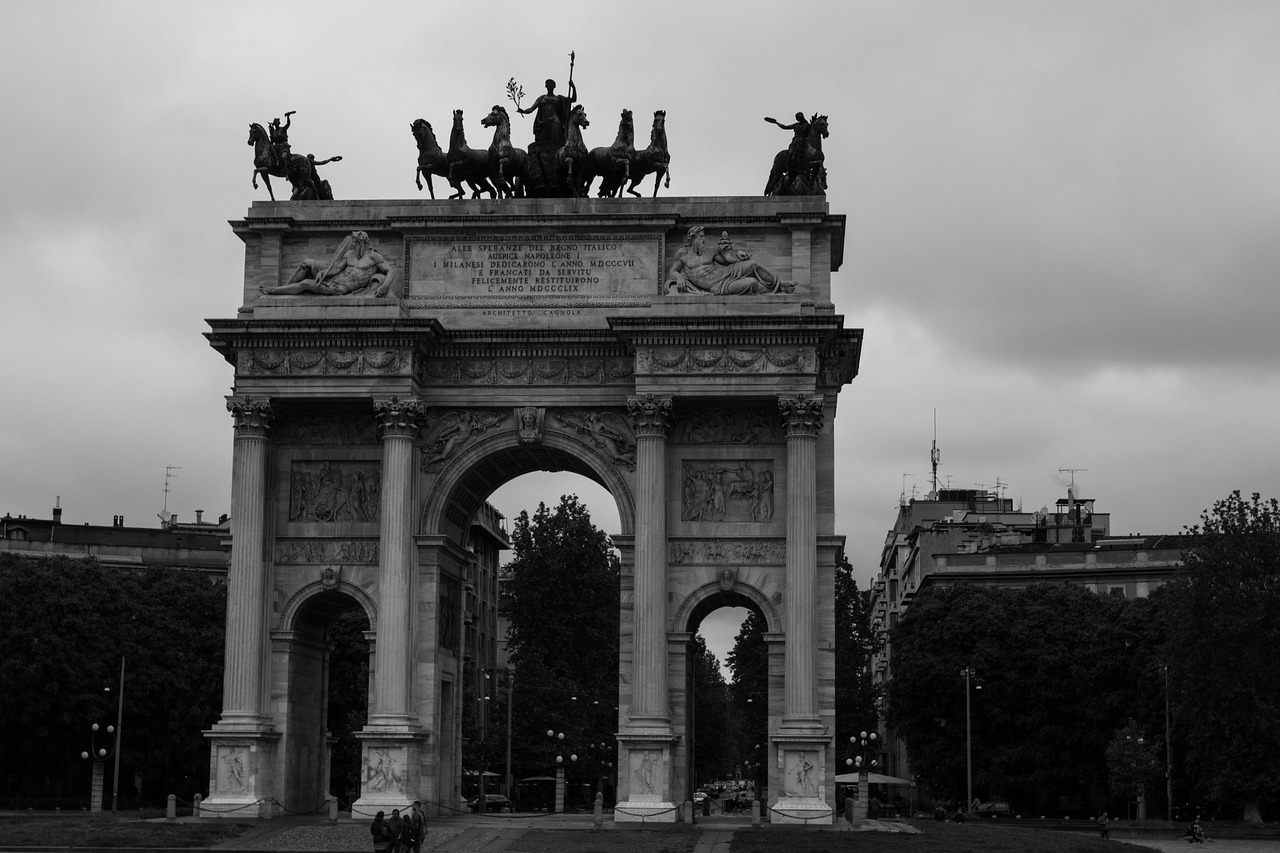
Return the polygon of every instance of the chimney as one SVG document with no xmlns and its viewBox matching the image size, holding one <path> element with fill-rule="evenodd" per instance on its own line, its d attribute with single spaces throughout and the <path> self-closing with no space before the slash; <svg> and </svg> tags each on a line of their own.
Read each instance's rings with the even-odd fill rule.
<svg viewBox="0 0 1280 853">
<path fill-rule="evenodd" d="M 56 496 L 55 506 L 52 511 L 52 519 L 54 524 L 60 524 L 62 521 L 62 509 L 60 506 L 60 496 Z"/>
<path fill-rule="evenodd" d="M 195 523 L 198 525 L 203 523 L 202 518 L 203 510 L 197 509 L 195 512 Z"/>
</svg>

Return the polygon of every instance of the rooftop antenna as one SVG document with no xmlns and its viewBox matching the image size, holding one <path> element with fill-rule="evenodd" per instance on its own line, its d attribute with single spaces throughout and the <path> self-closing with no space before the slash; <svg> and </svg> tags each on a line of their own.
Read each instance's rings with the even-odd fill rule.
<svg viewBox="0 0 1280 853">
<path fill-rule="evenodd" d="M 933 420 L 934 432 L 931 450 L 932 483 L 933 491 L 933 497 L 936 499 L 938 491 L 938 469 L 940 458 L 940 453 L 937 444 L 937 429 L 936 406 L 933 411 Z"/>
<path fill-rule="evenodd" d="M 1008 482 L 1003 480 L 998 476 L 997 476 L 995 485 L 997 498 L 1000 498 L 1002 490 L 1007 488 Z"/>
<path fill-rule="evenodd" d="M 907 502 L 906 497 L 906 484 L 907 478 L 914 475 L 908 472 L 904 472 L 902 475 L 902 490 L 900 494 L 900 504 L 905 506 Z"/>
<path fill-rule="evenodd" d="M 1082 468 L 1075 468 L 1063 467 L 1058 469 L 1059 473 L 1069 472 L 1071 476 L 1070 486 L 1074 492 L 1075 483 L 1074 482 L 1074 473 L 1080 471 L 1087 471 L 1090 469 Z"/>
<path fill-rule="evenodd" d="M 179 470 L 183 470 L 181 466 L 171 466 L 166 466 L 165 484 L 163 489 L 164 497 L 164 503 L 162 511 L 158 516 L 161 520 L 163 524 L 168 524 L 173 515 L 167 511 L 167 501 L 170 490 L 170 481 L 172 477 L 177 476 L 173 472 Z"/>
</svg>

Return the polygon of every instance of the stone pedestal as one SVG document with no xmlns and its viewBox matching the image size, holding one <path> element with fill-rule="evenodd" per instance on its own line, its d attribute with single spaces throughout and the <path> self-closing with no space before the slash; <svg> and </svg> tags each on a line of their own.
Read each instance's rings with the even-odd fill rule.
<svg viewBox="0 0 1280 853">
<path fill-rule="evenodd" d="M 362 741 L 361 796 L 352 805 L 353 819 L 372 819 L 378 810 L 390 813 L 391 809 L 405 810 L 410 807 L 420 786 L 418 770 L 425 738 L 422 734 L 411 732 L 389 732 L 371 731 L 367 728 L 354 734 Z"/>
<path fill-rule="evenodd" d="M 272 818 L 276 813 L 275 787 L 273 773 L 280 735 L 275 732 L 235 733 L 212 730 L 204 733 L 211 741 L 210 776 L 210 796 L 201 803 L 201 814 L 205 817 L 252 818 Z"/>
<path fill-rule="evenodd" d="M 620 735 L 620 759 L 619 794 L 626 792 L 625 798 L 615 806 L 614 819 L 616 823 L 635 822 L 677 822 L 678 812 L 672 793 L 671 753 L 674 739 L 661 740 Z"/>
<path fill-rule="evenodd" d="M 770 823 L 827 824 L 833 823 L 834 813 L 827 801 L 828 786 L 825 769 L 829 740 L 809 740 L 778 735 L 772 738 L 777 747 L 777 770 L 779 781 L 779 797 L 771 807 Z"/>
</svg>

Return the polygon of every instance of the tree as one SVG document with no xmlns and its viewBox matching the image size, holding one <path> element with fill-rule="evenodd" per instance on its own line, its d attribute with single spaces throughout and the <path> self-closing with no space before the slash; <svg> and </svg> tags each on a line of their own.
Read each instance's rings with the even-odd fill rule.
<svg viewBox="0 0 1280 853">
<path fill-rule="evenodd" d="M 331 755 L 330 791 L 348 805 L 360 791 L 361 771 L 361 745 L 354 733 L 362 729 L 367 720 L 370 677 L 369 668 L 369 645 L 365 635 L 370 626 L 366 614 L 358 607 L 339 614 L 329 631 L 331 650 L 329 658 L 329 697 L 327 726 L 330 736 L 335 739 Z"/>
<path fill-rule="evenodd" d="M 541 503 L 532 517 L 523 511 L 514 523 L 513 560 L 507 567 L 506 591 L 509 620 L 509 653 L 514 670 L 513 761 L 517 773 L 544 775 L 555 766 L 555 756 L 578 755 L 575 774 L 592 781 L 604 775 L 605 765 L 614 761 L 613 734 L 617 728 L 620 565 L 607 536 L 592 525 L 588 511 L 574 495 L 563 496 L 554 512 Z M 565 742 L 547 736 L 547 730 L 565 734 Z"/>
<path fill-rule="evenodd" d="M 889 720 L 907 745 L 913 766 L 939 795 L 962 799 L 966 786 L 966 689 L 962 669 L 973 670 L 969 696 L 974 789 L 978 796 L 1002 796 L 1036 815 L 1056 810 L 1060 795 L 1079 803 L 1066 811 L 1084 811 L 1086 803 L 1103 801 L 1107 774 L 1105 751 L 1111 734 L 1133 715 L 1150 730 L 1160 692 L 1138 697 L 1133 687 L 1151 675 L 1159 632 L 1150 628 L 1156 609 L 1146 602 L 1095 594 L 1083 588 L 1064 584 L 1041 584 L 1015 591 L 961 584 L 950 588 L 925 588 L 892 633 L 894 675 L 889 688 Z"/>
<path fill-rule="evenodd" d="M 1175 724 L 1186 734 L 1186 762 L 1197 782 L 1197 793 L 1225 805 L 1240 805 L 1246 820 L 1260 822 L 1263 801 L 1274 804 L 1280 791 L 1280 729 L 1274 723 L 1280 716 L 1280 668 L 1275 665 L 1275 652 L 1280 644 L 1280 507 L 1275 499 L 1264 500 L 1256 493 L 1247 501 L 1237 490 L 1202 514 L 1201 523 L 1186 529 L 1190 540 L 1182 567 L 1161 592 L 1166 602 L 1168 638 L 1164 651 L 1173 687 Z"/>
<path fill-rule="evenodd" d="M 115 725 L 121 656 L 126 659 L 119 802 L 122 807 L 144 803 L 160 806 L 170 792 L 188 799 L 207 785 L 209 751 L 201 732 L 217 720 L 221 705 L 226 587 L 197 572 L 160 568 L 135 571 L 104 568 L 95 561 L 55 557 L 35 559 L 0 553 L 0 680 L 0 791 L 44 807 L 87 800 L 89 767 L 79 755 L 90 748 L 90 724 Z M 99 736 L 98 747 L 112 745 Z"/>
<path fill-rule="evenodd" d="M 870 590 L 859 590 L 847 557 L 843 557 L 835 570 L 835 639 L 836 661 L 835 704 L 835 733 L 837 749 L 858 731 L 868 728 L 877 717 L 876 704 L 877 693 L 872 683 L 869 666 L 873 640 L 870 624 Z"/>
<path fill-rule="evenodd" d="M 730 701 L 729 689 L 715 655 L 708 650 L 702 635 L 695 635 L 689 649 L 689 657 L 692 688 L 693 718 L 694 782 L 721 777 L 722 771 L 737 763 L 740 752 L 736 737 L 741 728 L 734 723 L 739 714 Z"/>
<path fill-rule="evenodd" d="M 744 776 L 751 778 L 762 775 L 767 755 L 769 717 L 768 704 L 768 651 L 764 636 L 767 630 L 765 619 L 758 611 L 751 610 L 741 625 L 733 646 L 728 655 L 728 665 L 733 675 L 732 699 L 742 721 L 737 748 L 742 761 L 762 765 Z"/>
<path fill-rule="evenodd" d="M 1157 745 L 1146 737 L 1136 721 L 1130 720 L 1125 726 L 1117 731 L 1108 746 L 1106 754 L 1109 773 L 1109 781 L 1113 796 L 1122 797 L 1126 800 L 1133 798 L 1141 802 L 1145 800 L 1146 794 L 1164 774 Z"/>
</svg>

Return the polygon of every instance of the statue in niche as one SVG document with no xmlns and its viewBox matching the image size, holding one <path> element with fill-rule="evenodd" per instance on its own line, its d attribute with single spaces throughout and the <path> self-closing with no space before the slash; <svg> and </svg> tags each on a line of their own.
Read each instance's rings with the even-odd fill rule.
<svg viewBox="0 0 1280 853">
<path fill-rule="evenodd" d="M 634 439 L 619 415 L 609 412 L 589 411 L 581 415 L 562 412 L 557 414 L 560 422 L 579 433 L 608 457 L 613 464 L 622 466 L 633 471 L 636 464 L 636 448 Z"/>
<path fill-rule="evenodd" d="M 693 226 L 688 230 L 684 246 L 678 250 L 665 282 L 668 294 L 741 295 L 794 292 L 796 282 L 785 281 L 752 259 L 750 253 L 735 248 L 727 232 L 723 232 L 718 244 L 714 249 L 708 245 L 703 226 Z"/>
<path fill-rule="evenodd" d="M 634 774 L 642 792 L 648 794 L 657 794 L 655 773 L 658 760 L 658 752 L 651 750 L 644 750 L 640 755 L 640 762 Z"/>
<path fill-rule="evenodd" d="M 466 410 L 456 410 L 447 413 L 438 421 L 423 462 L 424 470 L 432 470 L 441 466 L 462 447 L 478 438 L 485 432 L 505 419 L 506 414 L 487 414 Z"/>
<path fill-rule="evenodd" d="M 230 749 L 222 758 L 227 774 L 228 787 L 242 792 L 247 789 L 247 783 L 242 752 L 236 749 Z"/>
<path fill-rule="evenodd" d="M 366 232 L 357 230 L 343 240 L 327 267 L 321 268 L 321 263 L 311 259 L 303 260 L 288 283 L 275 287 L 264 286 L 259 289 L 263 295 L 294 295 L 304 293 L 323 295 L 349 295 L 370 287 L 373 297 L 383 297 L 388 293 L 395 271 L 379 252 L 369 247 L 369 238 Z"/>
<path fill-rule="evenodd" d="M 814 195 L 825 196 L 827 185 L 822 140 L 828 136 L 828 116 L 816 114 L 806 120 L 803 113 L 796 113 L 796 122 L 792 124 L 783 124 L 770 117 L 764 119 L 786 130 L 794 130 L 793 138 L 788 148 L 776 154 L 763 195 Z"/>
</svg>

